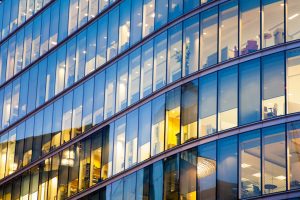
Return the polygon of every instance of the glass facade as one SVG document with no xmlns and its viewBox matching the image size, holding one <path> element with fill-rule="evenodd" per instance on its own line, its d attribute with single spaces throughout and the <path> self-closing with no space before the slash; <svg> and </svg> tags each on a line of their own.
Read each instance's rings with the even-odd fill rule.
<svg viewBox="0 0 300 200">
<path fill-rule="evenodd" d="M 53 200 L 71 198 L 81 194 L 84 199 L 184 199 L 188 200 L 205 199 L 247 199 L 289 194 L 300 195 L 299 159 L 300 101 L 300 37 L 297 24 L 300 16 L 300 3 L 296 0 L 200 0 L 38 0 L 1 0 L 0 5 L 0 185 L 0 199 L 44 199 Z"/>
</svg>

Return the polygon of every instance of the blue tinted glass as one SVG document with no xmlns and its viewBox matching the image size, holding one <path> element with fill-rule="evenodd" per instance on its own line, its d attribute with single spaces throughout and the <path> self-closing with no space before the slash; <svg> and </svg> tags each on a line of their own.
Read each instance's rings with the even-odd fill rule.
<svg viewBox="0 0 300 200">
<path fill-rule="evenodd" d="M 142 35 L 142 7 L 143 1 L 139 0 L 132 0 L 131 18 L 131 29 L 130 34 L 131 32 L 130 39 L 130 44 L 131 46 L 141 39 Z"/>
</svg>

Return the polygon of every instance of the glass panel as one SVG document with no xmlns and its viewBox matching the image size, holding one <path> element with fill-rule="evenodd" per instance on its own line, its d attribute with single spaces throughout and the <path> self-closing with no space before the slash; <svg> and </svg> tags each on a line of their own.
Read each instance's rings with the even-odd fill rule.
<svg viewBox="0 0 300 200">
<path fill-rule="evenodd" d="M 55 102 L 54 101 L 53 116 L 53 122 L 52 135 L 51 148 L 53 149 L 58 147 L 59 146 L 60 146 L 61 137 L 62 123 L 62 118 L 63 102 L 63 98 L 60 98 L 60 99 Z"/>
<path fill-rule="evenodd" d="M 260 61 L 261 60 L 258 59 L 250 61 L 240 64 L 239 69 L 239 124 L 241 125 L 253 122 L 260 120 L 260 90 L 261 86 L 260 81 Z"/>
<path fill-rule="evenodd" d="M 280 125 L 276 126 L 263 129 L 262 135 L 263 153 L 263 190 L 263 194 L 267 194 L 276 192 L 285 191 L 286 189 L 286 160 L 285 129 L 285 125 Z"/>
<path fill-rule="evenodd" d="M 118 47 L 118 33 L 119 15 L 119 7 L 116 7 L 115 9 L 109 12 L 109 16 L 108 35 L 108 39 L 107 56 L 107 60 L 109 60 L 116 56 L 118 52 L 117 53 Z"/>
<path fill-rule="evenodd" d="M 181 88 L 179 87 L 167 93 L 166 98 L 166 128 L 165 145 L 166 143 L 165 150 L 166 150 L 176 146 L 180 144 L 180 106 Z"/>
<path fill-rule="evenodd" d="M 84 29 L 77 37 L 77 42 L 76 57 L 75 55 L 76 61 L 76 66 L 74 70 L 75 77 L 74 81 L 76 82 L 82 78 L 84 77 L 85 73 L 86 56 L 87 52 L 86 45 L 87 35 L 86 37 L 86 32 Z"/>
<path fill-rule="evenodd" d="M 78 13 L 79 8 L 78 4 L 78 0 L 70 0 L 70 1 L 69 7 L 70 5 L 69 14 L 68 31 L 70 35 L 72 33 L 76 30 L 77 30 Z"/>
<path fill-rule="evenodd" d="M 55 92 L 55 94 L 57 94 L 61 92 L 64 88 L 65 73 L 66 69 L 66 45 L 63 46 L 57 50 L 57 58 L 56 75 Z"/>
<path fill-rule="evenodd" d="M 188 12 L 199 6 L 200 2 L 200 0 L 184 0 L 184 13 Z"/>
<path fill-rule="evenodd" d="M 213 142 L 205 144 L 199 146 L 198 148 L 197 169 L 197 180 L 198 184 L 197 188 L 198 196 L 198 200 L 205 199 L 215 200 L 216 198 L 216 142 Z"/>
<path fill-rule="evenodd" d="M 124 170 L 124 164 L 125 152 L 125 148 L 126 122 L 126 116 L 123 117 L 115 121 L 114 141 L 114 151 L 113 170 L 113 174 L 116 174 Z"/>
<path fill-rule="evenodd" d="M 1 166 L 4 166 L 0 168 L 0 179 L 4 178 L 5 176 L 5 168 L 7 160 L 7 147 L 8 139 L 8 135 L 7 133 L 3 135 L 0 138 L 0 152 L 1 158 L 0 162 Z"/>
<path fill-rule="evenodd" d="M 59 167 L 58 172 L 58 187 L 57 198 L 58 200 L 62 200 L 67 198 L 68 190 L 68 177 L 69 165 L 73 162 L 70 160 L 70 153 L 69 149 L 66 149 L 61 152 L 61 158 Z"/>
<path fill-rule="evenodd" d="M 80 143 L 76 143 L 78 144 L 73 145 L 69 148 L 70 152 L 68 153 L 70 154 L 69 159 L 69 165 L 68 188 L 68 196 L 70 196 L 76 194 L 78 191 L 78 183 L 79 165 L 79 151 L 81 151 L 80 147 L 81 149 Z"/>
<path fill-rule="evenodd" d="M 78 62 L 78 57 L 76 60 L 76 37 L 67 43 L 66 66 L 65 77 L 65 88 L 67 88 L 74 84 L 75 77 L 75 73 L 76 61 Z M 77 69 L 76 70 L 77 72 Z"/>
<path fill-rule="evenodd" d="M 217 130 L 217 124 L 216 126 L 217 120 L 217 73 L 213 73 L 202 77 L 199 80 L 199 137 L 200 137 L 215 133 Z"/>
<path fill-rule="evenodd" d="M 263 17 L 262 21 L 263 43 L 263 47 L 268 47 L 279 44 L 284 42 L 284 35 L 285 37 L 284 28 L 284 0 L 262 0 L 262 10 L 263 14 L 262 17 Z"/>
<path fill-rule="evenodd" d="M 72 107 L 73 95 L 73 91 L 64 96 L 63 110 L 62 125 L 62 140 L 61 142 L 62 144 L 69 141 L 71 139 L 72 123 Z"/>
<path fill-rule="evenodd" d="M 92 135 L 92 139 L 91 156 L 91 160 L 90 179 L 90 186 L 92 186 L 96 184 L 101 181 L 100 176 L 101 165 L 102 145 L 102 136 L 100 131 L 97 131 L 96 133 Z"/>
<path fill-rule="evenodd" d="M 233 66 L 235 67 L 228 68 L 220 71 L 218 75 L 218 129 L 219 131 L 231 128 L 237 126 L 237 117 L 238 111 L 237 106 L 238 95 L 237 97 L 238 90 L 237 92 L 238 86 L 238 73 L 237 66 Z"/>
<path fill-rule="evenodd" d="M 123 179 L 121 179 L 117 181 L 113 183 L 112 182 L 111 193 L 111 200 L 122 200 L 123 198 Z"/>
<path fill-rule="evenodd" d="M 35 115 L 34 120 L 35 124 L 34 125 L 34 134 L 33 138 L 32 153 L 32 161 L 34 161 L 38 159 L 41 155 L 42 140 L 43 128 L 43 110 L 41 111 Z"/>
<path fill-rule="evenodd" d="M 147 36 L 149 33 L 153 32 L 154 28 L 154 24 L 155 10 L 155 0 L 144 0 L 143 5 L 143 37 Z"/>
<path fill-rule="evenodd" d="M 200 69 L 206 68 L 217 63 L 218 59 L 218 42 L 217 44 L 218 38 L 218 12 L 217 8 L 213 8 L 211 9 L 201 13 L 200 20 L 201 21 L 200 28 L 201 28 L 200 33 Z"/>
<path fill-rule="evenodd" d="M 16 40 L 16 36 L 13 36 L 9 41 L 8 52 L 7 59 L 6 76 L 6 80 L 10 79 L 14 74 L 14 73 L 13 69 L 14 71 L 15 56 Z"/>
<path fill-rule="evenodd" d="M 6 75 L 7 59 L 8 43 L 8 42 L 5 43 L 1 45 L 1 50 L 0 65 L 1 63 L 0 70 L 0 76 L 1 74 L 0 80 L 1 78 L 0 83 L 4 83 L 2 82 L 6 81 Z"/>
<path fill-rule="evenodd" d="M 218 143 L 217 150 L 218 148 L 217 156 L 218 160 L 217 167 L 218 165 L 217 172 L 217 199 L 237 199 L 238 187 L 237 181 L 238 179 L 237 174 L 238 170 L 237 145 L 237 138 L 236 136 L 232 136 L 218 141 Z"/>
<path fill-rule="evenodd" d="M 260 176 L 261 172 L 261 147 L 260 130 L 252 131 L 251 132 L 245 133 L 239 136 L 239 161 L 240 165 L 239 168 L 240 172 L 239 183 L 239 198 L 247 198 L 261 195 L 261 180 Z"/>
<path fill-rule="evenodd" d="M 233 58 L 238 56 L 238 9 L 237 0 L 233 0 L 227 3 L 221 4 L 220 9 L 219 22 L 220 20 L 219 29 L 219 35 L 220 39 L 219 50 L 219 61 L 222 62 L 228 59 Z"/>
<path fill-rule="evenodd" d="M 59 11 L 59 1 L 55 1 L 51 7 L 51 9 L 50 32 L 49 45 L 49 49 L 50 49 L 57 45 L 58 34 L 59 18 L 58 9 Z"/>
<path fill-rule="evenodd" d="M 4 92 L 3 108 L 2 115 L 3 113 L 2 120 L 2 129 L 3 129 L 9 126 L 10 117 L 11 105 L 12 86 L 12 84 L 9 84 L 9 85 L 5 87 Z"/>
<path fill-rule="evenodd" d="M 190 141 L 196 138 L 197 138 L 197 126 L 198 96 L 198 80 L 194 80 L 194 81 L 188 83 L 182 86 L 182 97 L 181 107 L 182 111 L 181 116 L 181 143 L 189 142 Z"/>
<path fill-rule="evenodd" d="M 179 188 L 180 194 L 180 199 L 191 200 L 196 200 L 196 188 L 197 168 L 197 148 L 196 150 L 195 148 L 190 150 L 182 152 L 180 155 L 180 190 Z"/>
<path fill-rule="evenodd" d="M 278 53 L 268 56 L 264 57 L 262 60 L 262 73 L 263 89 L 262 93 L 263 97 L 262 101 L 262 118 L 265 119 L 274 117 L 285 114 L 285 100 L 284 96 L 285 92 L 284 79 L 284 56 L 282 53 Z"/>
<path fill-rule="evenodd" d="M 167 32 L 165 32 L 155 37 L 154 44 L 154 58 L 153 85 L 153 91 L 155 91 L 161 88 L 166 85 L 166 76 L 167 56 Z"/>
<path fill-rule="evenodd" d="M 113 150 L 113 144 L 114 138 L 113 140 L 114 130 L 114 125 L 112 122 L 111 124 L 105 127 L 102 131 L 103 152 L 102 155 L 102 162 L 101 167 L 102 165 L 101 172 L 101 180 L 104 180 L 108 178 L 112 175 L 112 168 Z"/>
<path fill-rule="evenodd" d="M 300 30 L 298 26 L 298 25 L 300 22 L 300 15 L 299 17 L 300 11 L 300 5 L 298 1 L 296 0 L 286 0 L 286 4 L 287 14 L 286 25 L 287 31 L 286 40 L 289 41 L 295 40 L 300 38 Z"/>
<path fill-rule="evenodd" d="M 88 27 L 87 32 L 87 43 L 86 52 L 86 62 L 85 75 L 86 75 L 95 70 L 96 59 L 96 55 L 97 31 L 97 23 L 93 23 L 92 25 Z"/>
<path fill-rule="evenodd" d="M 82 132 L 86 132 L 88 130 L 92 127 L 93 117 L 92 113 L 93 109 L 93 103 L 94 85 L 94 79 L 92 78 L 86 82 L 85 83 L 83 86 L 84 92 L 82 116 Z"/>
<path fill-rule="evenodd" d="M 126 57 L 118 61 L 117 80 L 117 90 L 116 99 L 117 97 L 116 104 L 116 112 L 120 111 L 127 107 L 127 96 L 128 72 L 128 58 L 126 55 Z"/>
<path fill-rule="evenodd" d="M 107 29 L 108 19 L 108 15 L 105 15 L 98 20 L 98 25 L 97 42 L 97 49 L 96 64 L 96 68 L 97 68 L 106 62 L 106 58 L 107 40 Z"/>
<path fill-rule="evenodd" d="M 23 58 L 24 42 L 24 29 L 20 29 L 17 34 L 15 55 L 15 60 L 14 73 L 17 74 L 22 68 L 23 62 Z"/>
<path fill-rule="evenodd" d="M 28 165 L 31 161 L 32 155 L 32 144 L 33 140 L 34 124 L 34 117 L 32 117 L 26 121 L 25 138 L 24 144 L 23 161 L 23 166 L 24 166 Z"/>
<path fill-rule="evenodd" d="M 49 37 L 50 19 L 50 9 L 46 9 L 42 14 L 42 21 L 41 36 L 40 55 L 42 55 L 46 52 L 48 51 L 49 41 L 48 42 Z"/>
<path fill-rule="evenodd" d="M 288 133 L 287 134 L 287 142 L 288 148 L 287 146 L 288 152 L 287 151 L 288 158 L 288 189 L 298 189 L 300 186 L 300 176 L 299 172 L 300 158 L 299 156 L 300 152 L 300 125 L 299 121 L 297 122 L 289 123 L 287 126 Z"/>
<path fill-rule="evenodd" d="M 38 73 L 38 67 L 37 65 L 30 69 L 29 74 L 30 74 L 29 81 L 28 99 L 27 112 L 28 113 L 32 111 L 32 110 L 36 108 L 36 99 L 37 91 Z"/>
<path fill-rule="evenodd" d="M 164 160 L 164 200 L 169 200 L 180 199 L 178 198 L 179 196 L 179 154 L 172 156 Z"/>
<path fill-rule="evenodd" d="M 47 101 L 52 98 L 55 94 L 55 84 L 56 76 L 55 71 L 56 73 L 56 69 L 57 61 L 56 63 L 57 56 L 56 52 L 54 53 L 52 53 L 48 58 L 46 80 L 46 88 L 45 101 Z"/>
<path fill-rule="evenodd" d="M 59 161 L 60 158 L 59 154 L 56 154 L 56 155 L 52 157 L 50 161 L 51 161 L 51 171 L 49 173 L 49 180 L 48 195 L 48 199 L 51 200 L 55 200 L 57 197 L 57 190 L 58 184 L 57 186 L 58 181 L 58 177 Z"/>
<path fill-rule="evenodd" d="M 51 143 L 52 124 L 53 108 L 53 104 L 51 104 L 44 109 L 44 113 L 43 120 L 45 123 L 43 123 L 43 128 L 42 145 L 42 149 L 41 147 L 42 155 L 43 155 L 49 152 L 50 151 Z"/>
<path fill-rule="evenodd" d="M 141 52 L 140 54 L 141 50 L 140 48 L 131 53 L 129 59 L 129 76 L 128 95 L 128 106 L 138 101 L 139 100 L 139 96 L 140 76 L 140 71 L 141 65 L 140 67 Z"/>
<path fill-rule="evenodd" d="M 163 25 L 167 23 L 168 17 L 168 0 L 157 0 L 155 4 L 155 12 L 156 10 L 155 17 L 155 30 L 156 30 L 163 26 Z"/>
<path fill-rule="evenodd" d="M 142 34 L 142 22 L 143 24 L 142 17 L 143 17 L 142 12 L 143 1 L 139 0 L 132 0 L 131 17 L 131 27 L 130 34 L 131 32 L 130 39 L 130 44 L 131 46 L 141 40 Z"/>
<path fill-rule="evenodd" d="M 150 199 L 157 200 L 161 200 L 163 197 L 163 183 L 164 179 L 163 168 L 163 162 L 162 160 L 155 163 L 150 166 Z"/>
<path fill-rule="evenodd" d="M 138 144 L 138 162 L 144 161 L 150 157 L 150 147 L 151 127 L 151 102 L 150 102 L 140 107 L 139 112 L 139 125 Z"/>
<path fill-rule="evenodd" d="M 43 104 L 44 104 L 45 100 L 45 96 L 46 92 L 45 88 L 46 88 L 47 64 L 47 59 L 43 59 L 39 64 L 38 69 L 39 67 L 38 76 L 37 95 L 36 100 L 36 107 L 38 107 Z"/>
<path fill-rule="evenodd" d="M 19 118 L 18 113 L 19 109 L 19 105 L 20 89 L 20 78 L 16 79 L 13 83 L 12 94 L 11 107 L 10 116 L 11 114 L 10 119 L 10 123 L 12 123 L 18 119 Z"/>
<path fill-rule="evenodd" d="M 153 67 L 153 40 L 149 41 L 149 42 L 142 46 L 142 56 L 141 75 L 141 94 L 140 98 L 142 99 L 142 98 L 151 94 L 152 90 L 152 81 L 153 73 L 152 74 Z"/>
<path fill-rule="evenodd" d="M 68 21 L 69 5 L 69 1 L 71 0 L 60 0 L 60 4 L 59 9 L 60 7 L 59 19 L 60 17 L 59 23 L 59 27 L 58 42 L 62 41 L 63 39 L 67 37 L 68 33 Z M 56 11 L 56 14 L 58 14 L 58 8 Z"/>
<path fill-rule="evenodd" d="M 260 49 L 260 0 L 251 0 L 253 1 L 245 0 L 240 0 L 240 54 L 243 55 L 245 54 L 254 52 Z"/>
<path fill-rule="evenodd" d="M 176 18 L 180 16 L 181 14 L 182 16 L 183 10 L 183 1 L 181 0 L 169 0 L 169 21 L 171 21 Z"/>
<path fill-rule="evenodd" d="M 167 82 L 170 83 L 175 81 L 181 78 L 182 52 L 182 25 L 181 23 L 174 26 L 168 30 L 168 51 L 169 49 L 168 56 L 168 71 Z"/>
<path fill-rule="evenodd" d="M 89 187 L 90 179 L 89 181 L 90 175 L 90 170 L 91 146 L 91 142 L 90 138 L 89 138 L 79 144 L 81 145 L 80 153 L 80 157 L 79 180 L 79 191 L 87 189 Z"/>
<path fill-rule="evenodd" d="M 86 24 L 88 17 L 88 5 L 89 1 L 85 0 L 79 0 L 79 7 L 78 22 L 78 27 L 80 27 L 85 24 Z"/>
<path fill-rule="evenodd" d="M 103 71 L 95 76 L 95 86 L 94 99 L 93 118 L 93 125 L 95 125 L 103 121 L 104 101 L 105 80 L 105 71 Z"/>
<path fill-rule="evenodd" d="M 131 112 L 127 115 L 127 120 L 126 127 L 127 125 L 126 134 L 126 150 L 125 165 L 125 169 L 126 169 L 136 164 L 137 160 L 137 145 L 138 139 L 137 141 L 138 133 L 138 123 L 137 123 L 139 118 L 138 114 L 138 109 Z"/>
<path fill-rule="evenodd" d="M 27 101 L 28 93 L 28 89 L 29 83 L 28 85 L 29 76 L 29 72 L 25 72 L 21 77 L 20 91 L 19 104 L 19 117 L 23 117 L 26 114 L 27 110 Z"/>
<path fill-rule="evenodd" d="M 165 95 L 162 95 L 157 98 L 155 98 L 152 102 L 152 122 L 151 141 L 151 156 L 153 156 L 159 153 L 163 152 L 164 148 L 165 125 Z"/>
<path fill-rule="evenodd" d="M 24 147 L 25 127 L 25 122 L 24 122 L 17 127 L 16 143 L 16 147 L 14 159 L 14 169 L 16 170 L 20 169 L 23 165 L 23 151 Z"/>
<path fill-rule="evenodd" d="M 33 22 L 33 27 L 32 40 L 32 44 L 31 61 L 32 62 L 38 58 L 40 54 L 39 55 L 40 43 L 41 33 L 40 35 L 41 27 L 41 16 L 38 16 Z"/>
<path fill-rule="evenodd" d="M 104 115 L 104 119 L 106 119 L 113 115 L 115 112 L 115 108 L 116 90 L 116 64 L 113 65 L 106 69 L 106 74 L 105 93 L 105 98 Z"/>
<path fill-rule="evenodd" d="M 83 85 L 82 85 L 78 87 L 74 90 L 73 101 L 73 111 L 72 122 L 72 129 L 71 138 L 73 138 L 77 136 L 78 134 L 82 133 L 82 112 L 83 108 L 82 104 L 83 98 Z"/>
<path fill-rule="evenodd" d="M 131 1 L 129 0 L 125 0 L 124 2 L 120 4 L 120 16 L 119 35 L 119 52 L 123 52 L 125 50 L 129 47 L 130 31 L 130 15 Z"/>
<path fill-rule="evenodd" d="M 32 40 L 33 24 L 34 23 L 31 23 L 25 26 L 25 34 L 24 47 L 23 60 L 23 64 L 22 68 L 24 68 L 29 65 L 31 61 L 30 62 L 31 54 Z"/>
<path fill-rule="evenodd" d="M 130 200 L 135 199 L 135 197 L 136 191 L 135 193 L 136 185 L 136 173 L 134 173 L 125 177 L 124 178 L 124 200 Z"/>
<path fill-rule="evenodd" d="M 7 151 L 7 156 L 6 167 L 5 172 L 6 170 L 5 176 L 6 176 L 13 173 L 16 169 L 14 164 L 14 160 L 16 144 L 16 128 L 10 131 L 9 132 L 8 136 Z M 4 165 L 3 167 L 5 167 Z"/>
<path fill-rule="evenodd" d="M 138 171 L 137 172 L 137 177 L 136 186 L 137 184 L 136 193 L 136 200 L 143 200 L 149 198 L 149 178 L 150 172 L 149 167 L 147 167 L 142 169 Z"/>
<path fill-rule="evenodd" d="M 183 39 L 184 37 L 183 50 L 183 76 L 185 76 L 190 74 L 198 70 L 199 48 L 199 15 L 197 15 L 185 21 L 184 22 L 183 27 L 184 25 Z"/>
<path fill-rule="evenodd" d="M 290 113 L 299 112 L 300 110 L 300 94 L 299 90 L 300 76 L 300 49 L 294 49 L 296 50 L 292 50 L 288 51 L 286 56 L 287 58 L 286 64 L 287 66 L 287 93 L 287 102 L 288 100 L 287 107 L 287 112 Z"/>
</svg>

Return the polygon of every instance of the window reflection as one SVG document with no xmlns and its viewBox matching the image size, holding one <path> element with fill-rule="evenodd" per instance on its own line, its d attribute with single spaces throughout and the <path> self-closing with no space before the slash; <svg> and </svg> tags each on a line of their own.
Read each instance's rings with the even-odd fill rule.
<svg viewBox="0 0 300 200">
<path fill-rule="evenodd" d="M 124 164 L 125 152 L 125 139 L 126 131 L 125 133 L 126 127 L 126 117 L 122 117 L 115 122 L 114 141 L 114 151 L 113 170 L 113 174 L 116 174 L 121 171 L 124 170 L 125 162 Z"/>
<path fill-rule="evenodd" d="M 155 0 L 144 0 L 143 11 L 143 37 L 147 36 L 149 33 L 153 32 L 154 28 L 154 24 L 155 12 Z"/>
<path fill-rule="evenodd" d="M 286 40 L 289 41 L 295 40 L 300 38 L 300 30 L 298 26 L 298 25 L 300 22 L 300 6 L 299 1 L 295 0 L 287 0 L 286 3 L 286 11 L 287 15 L 286 24 L 287 32 L 286 36 Z"/>
<path fill-rule="evenodd" d="M 131 7 L 131 1 L 129 0 L 127 0 L 120 4 L 120 16 L 119 35 L 119 52 L 121 52 L 125 50 L 129 47 L 130 29 L 130 13 L 129 11 Z"/>
<path fill-rule="evenodd" d="M 129 72 L 128 99 L 128 105 L 130 105 L 138 101 L 140 97 L 139 91 L 140 79 L 140 68 L 141 68 L 140 64 L 141 54 L 140 56 L 141 49 L 139 48 L 132 53 L 130 54 L 129 61 Z"/>
<path fill-rule="evenodd" d="M 164 86 L 165 86 L 166 82 L 166 77 L 167 57 L 167 32 L 164 32 L 155 38 L 154 43 L 154 60 L 153 79 L 153 91 L 155 91 L 159 89 Z"/>
<path fill-rule="evenodd" d="M 136 164 L 137 160 L 137 155 L 138 129 L 138 124 L 139 114 L 138 109 L 127 114 L 127 118 L 126 127 L 127 125 L 126 134 L 126 146 L 125 165 L 125 169 L 126 169 Z"/>
<path fill-rule="evenodd" d="M 151 102 L 150 102 L 140 107 L 139 112 L 139 125 L 138 144 L 138 162 L 144 161 L 150 157 L 150 147 L 151 127 Z"/>
<path fill-rule="evenodd" d="M 286 168 L 285 133 L 285 127 L 281 125 L 277 125 L 279 126 L 275 126 L 263 129 L 262 133 L 263 155 L 263 170 L 264 174 L 263 175 L 263 194 L 267 194 L 286 190 L 286 172 L 285 168 Z"/>
<path fill-rule="evenodd" d="M 142 46 L 142 51 L 141 78 L 141 98 L 145 97 L 152 93 L 152 89 L 153 65 L 153 40 L 150 41 Z"/>
</svg>

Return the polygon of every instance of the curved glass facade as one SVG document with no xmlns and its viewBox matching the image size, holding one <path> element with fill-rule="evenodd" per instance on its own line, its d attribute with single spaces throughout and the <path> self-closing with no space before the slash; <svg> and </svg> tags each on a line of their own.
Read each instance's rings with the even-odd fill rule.
<svg viewBox="0 0 300 200">
<path fill-rule="evenodd" d="M 300 139 L 300 37 L 298 25 L 300 21 L 300 3 L 296 0 L 216 0 L 212 1 L 174 0 L 122 0 L 118 1 L 88 0 L 57 0 L 45 5 L 41 13 L 34 15 L 15 30 L 9 29 L 0 45 L 0 130 L 0 199 L 65 199 L 69 198 L 108 199 L 250 199 L 276 195 L 278 199 L 300 196 L 299 157 Z M 1 12 L 2 7 L 7 6 L 9 0 L 4 0 L 0 5 L 0 28 L 7 19 Z M 34 5 L 42 2 L 32 1 Z"/>
</svg>

